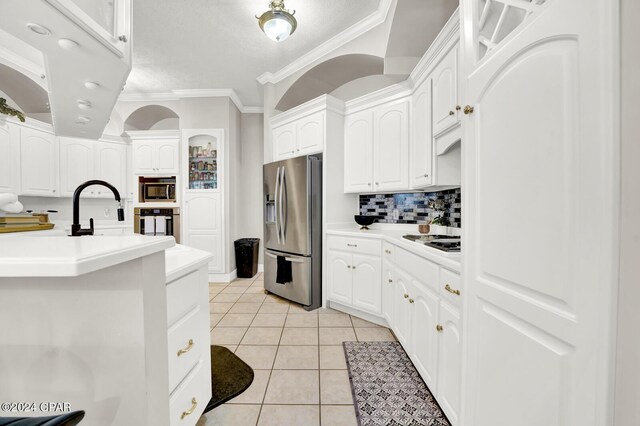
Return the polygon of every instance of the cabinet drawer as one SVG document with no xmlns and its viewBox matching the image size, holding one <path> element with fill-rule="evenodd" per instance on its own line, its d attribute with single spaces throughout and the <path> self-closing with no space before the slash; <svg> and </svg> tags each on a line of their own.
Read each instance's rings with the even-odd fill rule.
<svg viewBox="0 0 640 426">
<path fill-rule="evenodd" d="M 327 244 L 329 249 L 344 251 L 355 253 L 375 255 L 376 256 L 380 256 L 381 252 L 381 247 L 382 245 L 380 240 L 368 239 L 353 237 L 329 236 L 327 240 Z"/>
<path fill-rule="evenodd" d="M 203 278 L 199 271 L 195 271 L 168 284 L 166 289 L 167 293 L 167 316 L 168 326 L 170 326 L 179 319 L 186 315 L 189 311 L 193 310 L 196 306 L 202 303 L 207 303 L 208 301 L 200 300 L 200 288 L 207 280 L 207 278 Z"/>
<path fill-rule="evenodd" d="M 449 302 L 459 309 L 461 305 L 462 298 L 461 287 L 462 283 L 460 275 L 445 268 L 440 268 L 440 286 L 439 290 L 441 297 Z M 460 295 L 456 293 L 460 291 Z"/>
<path fill-rule="evenodd" d="M 205 354 L 202 353 L 210 349 L 209 327 L 208 314 L 198 305 L 194 310 L 181 319 L 168 330 L 168 350 L 169 372 L 169 388 L 171 393 L 176 388 L 189 372 Z"/>
<path fill-rule="evenodd" d="M 395 256 L 397 248 L 396 246 L 392 245 L 385 241 L 382 246 L 383 250 L 382 251 L 382 256 L 385 260 L 390 262 L 395 263 Z"/>
<path fill-rule="evenodd" d="M 438 292 L 438 274 L 439 266 L 432 262 L 402 249 L 396 248 L 395 262 L 398 267 L 411 275 L 418 281 L 430 287 L 433 291 Z"/>
<path fill-rule="evenodd" d="M 190 372 L 187 378 L 170 398 L 170 425 L 191 426 L 195 425 L 202 414 L 212 395 L 211 386 L 210 357 L 208 357 L 199 361 L 195 368 Z"/>
</svg>

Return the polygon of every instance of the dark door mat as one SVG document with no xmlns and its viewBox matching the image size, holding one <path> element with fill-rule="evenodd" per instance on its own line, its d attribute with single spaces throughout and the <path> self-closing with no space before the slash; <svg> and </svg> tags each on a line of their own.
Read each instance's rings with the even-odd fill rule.
<svg viewBox="0 0 640 426">
<path fill-rule="evenodd" d="M 221 346 L 211 345 L 211 368 L 212 390 L 212 397 L 204 411 L 205 413 L 237 396 L 246 390 L 252 384 L 254 377 L 253 369 L 228 349 Z"/>
<path fill-rule="evenodd" d="M 375 426 L 400 425 L 450 426 L 449 422 L 431 393 L 423 381 L 399 342 L 343 342 L 357 418 L 359 426 Z"/>
</svg>

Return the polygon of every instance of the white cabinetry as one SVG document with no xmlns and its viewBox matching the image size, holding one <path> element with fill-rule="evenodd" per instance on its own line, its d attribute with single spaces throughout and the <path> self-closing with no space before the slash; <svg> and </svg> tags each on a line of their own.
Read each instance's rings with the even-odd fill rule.
<svg viewBox="0 0 640 426">
<path fill-rule="evenodd" d="M 433 82 L 433 132 L 436 136 L 454 126 L 458 124 L 460 120 L 461 111 L 458 99 L 458 69 L 457 62 L 458 48 L 456 44 L 441 60 L 430 75 Z"/>
<path fill-rule="evenodd" d="M 115 187 L 123 198 L 128 197 L 127 172 L 127 149 L 126 145 L 122 144 L 99 141 L 94 145 L 95 157 L 95 161 L 94 165 L 96 178 L 106 181 Z M 98 187 L 95 197 L 113 198 L 113 194 L 104 187 Z"/>
<path fill-rule="evenodd" d="M 380 241 L 364 239 L 339 237 L 330 236 L 327 240 L 328 248 L 328 265 L 329 283 L 328 298 L 337 302 L 378 316 L 382 314 L 382 292 L 381 281 L 382 275 L 380 253 Z"/>
<path fill-rule="evenodd" d="M 343 124 L 342 120 L 343 106 L 342 102 L 326 94 L 293 109 L 275 116 L 271 121 L 271 125 L 273 140 L 273 161 L 277 161 L 298 156 L 321 152 L 325 150 L 327 135 L 331 132 L 328 126 L 337 126 L 342 128 Z"/>
<path fill-rule="evenodd" d="M 183 216 L 184 220 L 183 229 L 183 244 L 192 247 L 212 253 L 214 257 L 209 264 L 209 268 L 210 272 L 223 272 L 223 266 L 222 256 L 224 248 L 221 215 L 221 197 L 219 193 L 206 194 L 200 193 L 191 194 L 187 193 L 184 199 L 184 207 Z"/>
<path fill-rule="evenodd" d="M 0 124 L 0 192 L 9 192 L 17 194 L 20 192 L 20 126 L 6 121 Z"/>
<path fill-rule="evenodd" d="M 58 171 L 58 144 L 54 135 L 48 132 L 34 129 L 29 127 L 22 127 L 20 133 L 20 160 L 21 194 L 25 195 L 44 196 L 54 197 L 58 196 L 58 184 L 59 180 Z"/>
<path fill-rule="evenodd" d="M 420 188 L 428 186 L 432 183 L 432 161 L 433 143 L 432 120 L 432 92 L 431 88 L 432 80 L 428 77 L 416 90 L 413 95 L 413 100 L 411 120 L 412 126 L 410 149 L 410 182 L 411 188 Z"/>
<path fill-rule="evenodd" d="M 345 192 L 372 192 L 396 190 L 405 190 L 409 188 L 408 159 L 409 141 L 409 99 L 402 99 L 397 101 L 386 103 L 373 108 L 348 114 L 345 118 L 345 181 L 344 188 Z"/>
<path fill-rule="evenodd" d="M 178 175 L 180 164 L 179 157 L 180 148 L 179 133 L 172 131 L 163 132 L 161 131 L 149 131 L 137 132 L 128 132 L 133 144 L 133 171 L 135 175 Z"/>
</svg>

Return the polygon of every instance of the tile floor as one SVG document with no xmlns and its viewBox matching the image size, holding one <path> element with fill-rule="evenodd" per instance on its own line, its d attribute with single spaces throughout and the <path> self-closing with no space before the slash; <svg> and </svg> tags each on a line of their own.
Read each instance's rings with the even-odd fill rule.
<svg viewBox="0 0 640 426">
<path fill-rule="evenodd" d="M 297 426 L 348 426 L 357 425 L 342 343 L 344 341 L 386 341 L 396 339 L 388 329 L 331 309 L 321 309 L 309 313 L 298 305 L 273 295 L 264 295 L 262 273 L 251 279 L 238 279 L 231 283 L 210 283 L 211 333 L 212 344 L 226 346 L 253 368 L 255 375 L 253 383 L 244 393 L 204 415 L 197 425 L 246 426 L 288 425 Z"/>
</svg>

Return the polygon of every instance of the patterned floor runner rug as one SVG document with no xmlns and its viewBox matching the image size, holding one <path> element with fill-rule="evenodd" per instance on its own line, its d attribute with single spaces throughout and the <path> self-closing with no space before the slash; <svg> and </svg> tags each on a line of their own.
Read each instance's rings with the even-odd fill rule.
<svg viewBox="0 0 640 426">
<path fill-rule="evenodd" d="M 450 426 L 449 422 L 401 346 L 399 342 L 343 342 L 358 423 L 361 426 L 405 425 Z"/>
</svg>

